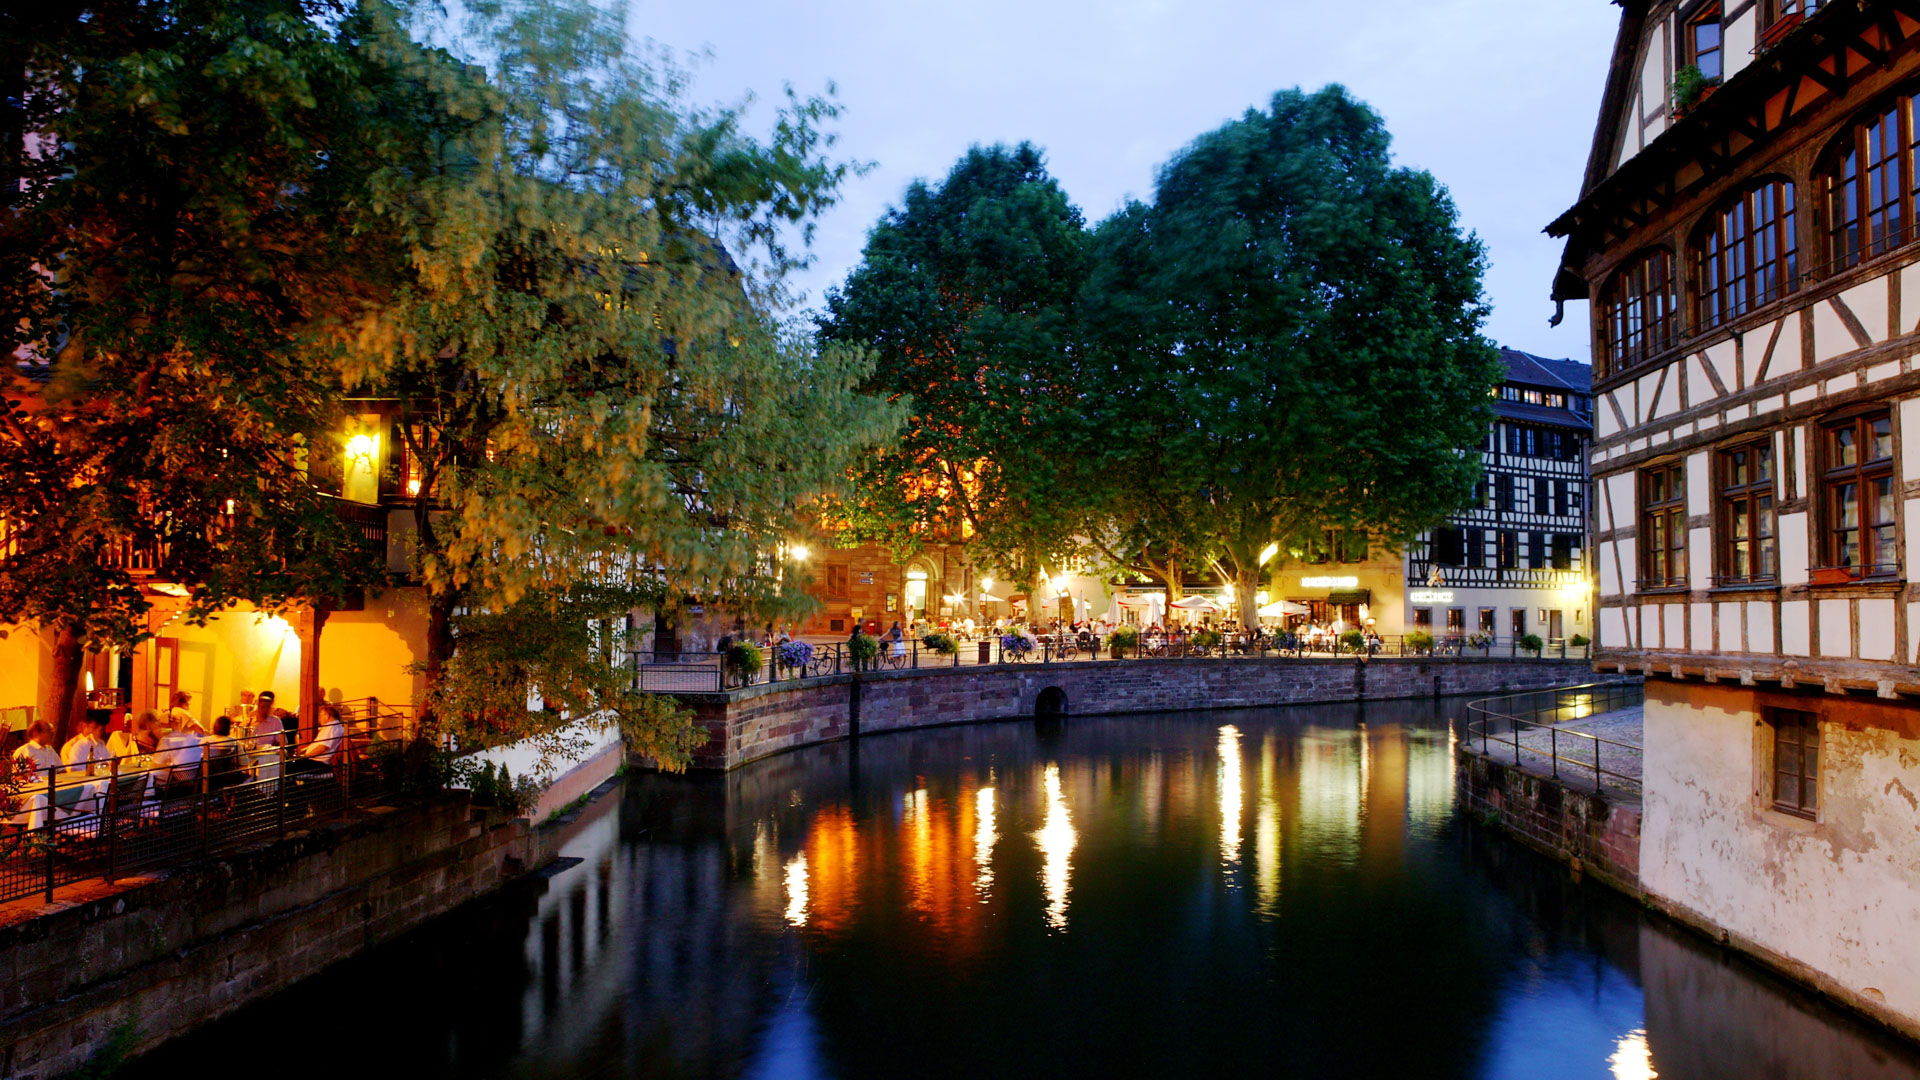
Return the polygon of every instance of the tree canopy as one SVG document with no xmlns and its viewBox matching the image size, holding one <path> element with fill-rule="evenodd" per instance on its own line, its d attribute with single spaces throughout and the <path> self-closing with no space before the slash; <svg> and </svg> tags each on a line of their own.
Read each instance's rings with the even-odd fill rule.
<svg viewBox="0 0 1920 1080">
<path fill-rule="evenodd" d="M 965 539 L 975 558 L 1030 586 L 1046 560 L 1064 548 L 1082 521 L 1074 506 L 1072 429 L 1064 423 L 1078 394 L 1083 353 L 1076 310 L 1088 267 L 1085 221 L 1047 171 L 1040 151 L 1024 144 L 970 149 L 939 184 L 916 182 L 871 231 L 860 263 L 840 289 L 829 292 L 820 331 L 824 340 L 869 348 L 878 362 L 865 387 L 911 409 L 896 442 L 884 444 L 861 464 L 855 500 L 844 508 L 845 538 L 881 541 L 905 555 L 927 542 Z"/>
</svg>

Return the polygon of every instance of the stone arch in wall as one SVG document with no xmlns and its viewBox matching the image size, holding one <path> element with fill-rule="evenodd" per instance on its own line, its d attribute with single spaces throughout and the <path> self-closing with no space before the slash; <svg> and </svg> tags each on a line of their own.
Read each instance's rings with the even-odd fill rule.
<svg viewBox="0 0 1920 1080">
<path fill-rule="evenodd" d="M 1068 700 L 1065 691 L 1057 686 L 1050 686 L 1041 690 L 1035 700 L 1034 715 L 1041 718 L 1066 716 L 1068 712 Z"/>
</svg>

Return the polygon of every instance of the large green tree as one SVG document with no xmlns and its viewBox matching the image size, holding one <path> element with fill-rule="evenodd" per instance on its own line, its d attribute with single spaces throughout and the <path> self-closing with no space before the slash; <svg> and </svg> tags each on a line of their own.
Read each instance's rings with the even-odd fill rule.
<svg viewBox="0 0 1920 1080">
<path fill-rule="evenodd" d="M 1097 229 L 1092 277 L 1082 310 L 1100 379 L 1086 388 L 1086 422 L 1118 436 L 1103 443 L 1115 533 L 1164 538 L 1187 550 L 1199 543 L 1233 586 L 1241 612 L 1250 612 L 1272 550 L 1301 553 L 1325 529 L 1354 530 L 1393 546 L 1438 523 L 1470 497 L 1499 368 L 1496 351 L 1482 335 L 1484 249 L 1460 229 L 1452 200 L 1430 174 L 1393 164 L 1388 133 L 1377 114 L 1336 85 L 1310 94 L 1293 89 L 1196 140 L 1161 170 L 1152 203 L 1128 206 Z"/>
<path fill-rule="evenodd" d="M 927 542 L 966 539 L 968 555 L 1031 589 L 1046 561 L 1067 548 L 1083 519 L 1076 506 L 1077 428 L 1064 420 L 1074 412 L 1083 356 L 1076 307 L 1088 266 L 1085 220 L 1047 171 L 1040 150 L 1026 144 L 970 149 L 939 184 L 916 182 L 870 232 L 862 260 L 841 289 L 830 291 L 820 329 L 824 340 L 865 347 L 879 359 L 866 388 L 911 407 L 896 444 L 882 446 L 861 464 L 856 496 L 840 514 L 845 538 L 885 542 L 903 556 Z"/>
<path fill-rule="evenodd" d="M 452 39 L 473 56 L 419 54 L 411 43 L 439 31 L 417 20 L 389 24 L 381 60 L 405 72 L 430 100 L 435 139 L 426 158 L 377 178 L 371 196 L 408 267 L 403 281 L 375 311 L 339 327 L 339 359 L 359 388 L 401 402 L 404 445 L 422 473 L 415 510 L 417 567 L 430 596 L 427 699 L 442 724 L 483 723 L 489 738 L 550 734 L 549 717 L 526 711 L 529 689 L 574 715 L 613 711 L 624 721 L 632 745 L 668 764 L 684 760 L 690 732 L 683 718 L 632 691 L 610 667 L 628 643 L 604 630 L 637 604 L 668 612 L 685 603 L 720 604 L 738 612 L 789 609 L 804 599 L 781 555 L 804 508 L 843 491 L 854 458 L 898 423 L 894 409 L 855 390 L 872 366 L 858 349 L 821 348 L 777 322 L 770 303 L 799 257 L 786 243 L 830 203 L 849 166 L 829 158 L 831 101 L 789 98 L 765 139 L 749 136 L 739 113 L 689 107 L 678 72 L 628 49 L 622 15 L 579 0 L 475 5 Z M 553 648 L 560 625 L 576 627 L 579 648 Z"/>
<path fill-rule="evenodd" d="M 0 214 L 0 332 L 12 357 L 0 379 L 0 621 L 52 631 L 55 666 L 41 713 L 60 724 L 71 711 L 84 650 L 128 645 L 146 636 L 150 579 L 186 586 L 196 620 L 242 599 L 267 607 L 328 598 L 378 572 L 379 556 L 361 548 L 310 484 L 305 463 L 335 425 L 337 378 L 300 346 L 303 326 L 354 307 L 377 283 L 376 239 L 362 232 L 364 182 L 392 145 L 381 77 L 356 59 L 366 21 L 304 0 L 109 0 L 87 4 L 10 5 L 0 20 L 0 78 L 6 82 L 3 210 Z"/>
</svg>

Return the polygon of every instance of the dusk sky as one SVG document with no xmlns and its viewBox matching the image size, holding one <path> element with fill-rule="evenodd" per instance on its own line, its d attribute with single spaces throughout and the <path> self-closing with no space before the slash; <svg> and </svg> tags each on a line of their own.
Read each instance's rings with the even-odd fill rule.
<svg viewBox="0 0 1920 1080">
<path fill-rule="evenodd" d="M 1502 344 L 1549 356 L 1590 359 L 1586 307 L 1570 304 L 1562 327 L 1550 330 L 1548 290 L 1561 246 L 1540 230 L 1577 197 L 1619 12 L 1608 0 L 1376 0 L 1370 3 L 1201 0 L 988 0 L 938 5 L 910 0 L 831 0 L 823 4 L 736 0 L 703 3 L 632 0 L 631 31 L 679 54 L 711 52 L 695 62 L 694 101 L 730 102 L 751 90 L 759 99 L 749 117 L 763 129 L 786 82 L 807 93 L 836 82 L 843 105 L 841 154 L 875 163 L 820 224 L 814 268 L 799 282 L 813 305 L 857 263 L 867 230 L 915 177 L 939 178 L 969 145 L 1028 140 L 1045 149 L 1051 170 L 1091 222 L 1108 216 L 1128 197 L 1150 198 L 1155 170 L 1187 142 L 1289 87 L 1341 82 L 1385 116 L 1399 163 L 1428 169 L 1453 192 L 1464 221 L 1489 247 L 1489 337 Z"/>
</svg>

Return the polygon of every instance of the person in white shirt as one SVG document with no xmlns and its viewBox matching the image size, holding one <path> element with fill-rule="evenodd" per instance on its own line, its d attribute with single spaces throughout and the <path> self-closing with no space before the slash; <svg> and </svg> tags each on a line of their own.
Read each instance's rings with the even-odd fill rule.
<svg viewBox="0 0 1920 1080">
<path fill-rule="evenodd" d="M 89 710 L 79 723 L 80 732 L 62 747 L 60 755 L 62 762 L 71 769 L 89 774 L 106 771 L 108 762 L 113 755 L 106 741 L 99 736 L 104 724 L 103 710 Z"/>
<path fill-rule="evenodd" d="M 338 707 L 331 702 L 320 704 L 319 722 L 314 741 L 301 748 L 296 766 L 303 771 L 330 771 L 346 741 L 345 726 Z"/>
<path fill-rule="evenodd" d="M 151 710 L 144 710 L 129 719 L 126 727 L 112 734 L 107 741 L 111 756 L 124 758 L 137 756 L 150 751 L 153 737 L 151 732 L 156 716 Z"/>
<path fill-rule="evenodd" d="M 261 691 L 256 697 L 253 720 L 246 733 L 253 748 L 271 748 L 281 745 L 283 726 L 275 707 L 276 696 L 272 690 Z"/>
<path fill-rule="evenodd" d="M 14 774 L 29 784 L 36 782 L 45 784 L 48 770 L 58 771 L 63 764 L 59 753 L 51 746 L 54 736 L 53 725 L 41 719 L 33 723 L 28 729 L 26 742 L 15 750 L 12 756 Z"/>
<path fill-rule="evenodd" d="M 176 731 L 187 731 L 199 735 L 204 735 L 205 731 L 189 709 L 192 693 L 182 690 L 172 693 L 172 706 L 167 715 L 168 729 Z"/>
<path fill-rule="evenodd" d="M 198 780 L 203 753 L 202 739 L 192 731 L 183 729 L 169 732 L 160 741 L 155 757 L 155 768 L 170 770 L 164 776 L 175 784 Z"/>
</svg>

